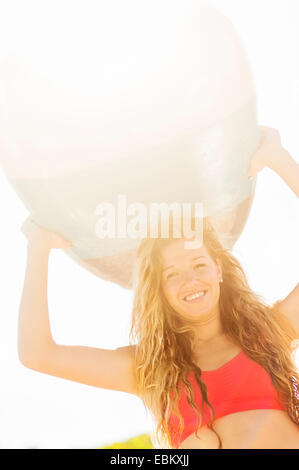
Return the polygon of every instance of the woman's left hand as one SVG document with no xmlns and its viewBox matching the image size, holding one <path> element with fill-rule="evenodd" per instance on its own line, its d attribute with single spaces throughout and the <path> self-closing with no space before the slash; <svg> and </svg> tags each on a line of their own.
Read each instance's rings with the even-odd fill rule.
<svg viewBox="0 0 299 470">
<path fill-rule="evenodd" d="M 71 241 L 67 240 L 57 233 L 53 231 L 47 229 L 41 226 L 34 221 L 31 216 L 27 217 L 22 226 L 21 229 L 28 241 L 31 247 L 32 245 L 41 246 L 49 250 L 53 248 L 64 249 L 68 249 L 73 246 Z"/>
<path fill-rule="evenodd" d="M 261 126 L 261 136 L 260 145 L 258 149 L 251 159 L 247 174 L 249 178 L 255 176 L 266 166 L 273 169 L 276 169 L 282 157 L 282 155 L 285 150 L 282 146 L 279 132 L 276 129 L 264 126 Z"/>
</svg>

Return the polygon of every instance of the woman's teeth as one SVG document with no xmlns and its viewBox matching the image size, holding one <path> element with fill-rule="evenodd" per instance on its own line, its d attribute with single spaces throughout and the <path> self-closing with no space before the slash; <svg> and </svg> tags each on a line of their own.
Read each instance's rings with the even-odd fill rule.
<svg viewBox="0 0 299 470">
<path fill-rule="evenodd" d="M 201 297 L 205 294 L 206 291 L 202 291 L 195 293 L 191 295 L 184 297 L 184 300 L 187 301 L 191 301 Z"/>
</svg>

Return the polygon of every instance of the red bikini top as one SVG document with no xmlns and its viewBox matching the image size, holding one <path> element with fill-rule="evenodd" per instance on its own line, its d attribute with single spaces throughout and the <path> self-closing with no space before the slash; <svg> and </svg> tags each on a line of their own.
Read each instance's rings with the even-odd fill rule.
<svg viewBox="0 0 299 470">
<path fill-rule="evenodd" d="M 252 360 L 242 351 L 237 356 L 216 370 L 208 371 L 202 371 L 202 380 L 207 385 L 208 399 L 214 409 L 215 419 L 238 412 L 257 409 L 269 409 L 286 410 L 279 400 L 277 392 L 272 382 L 269 374 L 258 364 Z M 187 398 L 186 387 L 184 387 L 178 403 L 178 408 L 183 417 L 184 427 L 181 437 L 178 436 L 179 420 L 177 416 L 172 414 L 169 420 L 172 447 L 176 448 L 190 435 L 196 431 L 198 424 L 197 414 L 189 404 Z M 195 378 L 193 370 L 189 375 L 188 378 L 194 390 L 194 400 L 201 411 L 201 394 Z M 212 417 L 210 408 L 205 402 L 201 427 L 205 425 Z"/>
</svg>

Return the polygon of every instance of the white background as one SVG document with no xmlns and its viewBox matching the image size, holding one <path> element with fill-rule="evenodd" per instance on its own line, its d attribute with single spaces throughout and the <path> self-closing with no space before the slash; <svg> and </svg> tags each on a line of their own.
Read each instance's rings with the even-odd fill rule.
<svg viewBox="0 0 299 470">
<path fill-rule="evenodd" d="M 0 367 L 1 375 L 0 398 L 0 448 L 76 448 L 93 447 L 120 440 L 151 430 L 151 421 L 140 400 L 128 394 L 103 390 L 44 375 L 24 368 L 17 360 L 17 325 L 18 309 L 23 285 L 26 259 L 26 241 L 19 229 L 28 213 L 8 183 L 4 175 L 0 173 L 1 228 L 0 235 Z M 299 5 L 297 0 L 212 0 L 208 3 L 226 14 L 234 24 L 243 40 L 249 56 L 257 90 L 259 123 L 279 129 L 283 144 L 295 158 L 299 160 L 298 126 L 299 122 Z M 132 299 L 132 293 L 117 286 L 101 280 L 77 265 L 59 250 L 52 250 L 49 264 L 49 307 L 52 332 L 56 341 L 63 344 L 78 344 L 111 349 L 128 344 Z M 270 170 L 264 169 L 259 176 L 254 203 L 245 229 L 233 251 L 244 266 L 252 288 L 269 302 L 285 297 L 298 281 L 299 265 L 298 239 L 299 231 L 298 202 L 295 196 L 279 177 Z"/>
</svg>

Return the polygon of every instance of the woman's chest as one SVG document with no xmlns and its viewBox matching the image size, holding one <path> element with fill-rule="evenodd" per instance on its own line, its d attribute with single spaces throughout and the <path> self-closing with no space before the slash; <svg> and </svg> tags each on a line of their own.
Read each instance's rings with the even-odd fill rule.
<svg viewBox="0 0 299 470">
<path fill-rule="evenodd" d="M 198 349 L 195 354 L 196 358 L 196 362 L 199 368 L 203 371 L 213 371 L 218 369 L 228 363 L 238 355 L 241 351 L 240 346 L 229 341 L 222 341 L 222 343 Z"/>
<path fill-rule="evenodd" d="M 270 376 L 265 369 L 247 356 L 244 352 L 240 351 L 237 355 L 217 369 L 191 372 L 188 377 L 189 387 L 183 385 L 178 404 L 178 408 L 184 422 L 183 433 L 179 436 L 177 416 L 172 415 L 169 422 L 173 435 L 173 442 L 181 442 L 193 434 L 197 429 L 205 433 L 205 437 L 212 440 L 212 448 L 214 448 L 216 434 L 211 435 L 207 426 L 213 419 L 222 426 L 228 422 L 229 435 L 231 439 L 236 433 L 239 438 L 243 431 L 248 429 L 250 412 L 264 412 L 259 414 L 260 419 L 272 410 L 284 410 Z"/>
</svg>

